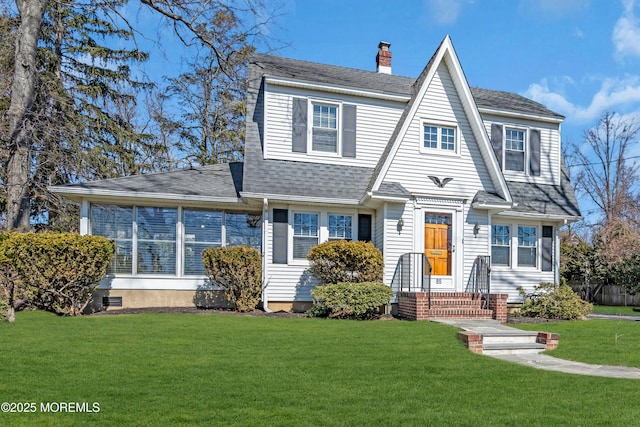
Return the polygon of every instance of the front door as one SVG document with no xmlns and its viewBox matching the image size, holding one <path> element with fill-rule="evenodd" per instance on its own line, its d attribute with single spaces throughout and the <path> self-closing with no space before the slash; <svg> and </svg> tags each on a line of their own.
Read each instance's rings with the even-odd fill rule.
<svg viewBox="0 0 640 427">
<path fill-rule="evenodd" d="M 425 212 L 424 237 L 424 252 L 432 267 L 431 275 L 438 276 L 447 276 L 451 275 L 452 220 L 452 214 L 430 212 Z"/>
</svg>

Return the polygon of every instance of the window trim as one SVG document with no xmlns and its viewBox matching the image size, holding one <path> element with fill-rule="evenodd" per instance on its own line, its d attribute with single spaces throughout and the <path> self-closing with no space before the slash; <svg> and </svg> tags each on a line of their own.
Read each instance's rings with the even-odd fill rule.
<svg viewBox="0 0 640 427">
<path fill-rule="evenodd" d="M 341 157 L 342 149 L 342 109 L 343 103 L 340 101 L 317 98 L 308 98 L 307 119 L 307 153 L 315 156 L 336 157 Z M 327 106 L 336 108 L 336 151 L 332 152 L 315 150 L 313 149 L 314 109 L 315 105 Z"/>
<path fill-rule="evenodd" d="M 502 130 L 501 153 L 501 171 L 505 174 L 513 176 L 532 176 L 530 164 L 531 160 L 531 148 L 530 144 L 531 136 L 531 131 L 533 128 L 526 126 L 510 123 L 494 123 L 497 125 L 501 126 Z M 514 170 L 506 168 L 506 154 L 507 150 L 506 145 L 507 135 L 507 130 L 511 130 L 522 131 L 524 134 L 523 151 L 524 149 L 523 170 Z M 518 151 L 516 150 L 508 150 L 511 151 Z"/>
<path fill-rule="evenodd" d="M 515 237 L 517 245 L 516 252 L 516 262 L 517 268 L 522 269 L 529 269 L 540 270 L 540 250 L 539 252 L 540 244 L 540 228 L 538 225 L 524 224 L 517 224 L 517 234 Z M 525 246 L 521 246 L 519 241 L 520 239 L 520 228 L 531 228 L 535 230 L 535 235 L 534 246 Z M 530 248 L 532 247 L 535 249 L 535 258 L 534 265 L 520 265 L 519 258 L 520 248 Z"/>
<path fill-rule="evenodd" d="M 342 240 L 355 241 L 355 239 L 357 232 L 354 232 L 356 223 L 355 217 L 356 216 L 352 213 L 327 212 L 327 226 L 326 224 L 327 232 L 327 241 L 338 240 Z M 331 230 L 330 220 L 332 216 L 340 216 L 345 217 L 347 216 L 351 218 L 351 238 L 349 239 L 334 237 L 333 238 L 330 236 Z"/>
<path fill-rule="evenodd" d="M 289 226 L 290 230 L 288 241 L 288 245 L 291 249 L 289 252 L 289 264 L 301 264 L 308 263 L 306 256 L 306 254 L 304 258 L 296 258 L 294 255 L 294 240 L 296 236 L 295 231 L 295 214 L 309 214 L 316 215 L 317 219 L 317 230 L 316 234 L 317 244 L 321 243 L 323 241 L 321 237 L 322 235 L 322 219 L 321 212 L 316 211 L 294 210 L 290 210 Z M 297 236 L 298 237 L 311 237 L 309 236 Z"/>
<path fill-rule="evenodd" d="M 510 265 L 494 264 L 492 257 L 491 264 L 493 269 L 500 270 L 533 271 L 538 272 L 542 272 L 541 259 L 541 234 L 543 223 L 532 223 L 524 222 L 511 218 L 507 219 L 503 218 L 495 218 L 496 222 L 491 221 L 490 234 L 488 244 L 489 255 L 492 253 L 493 243 L 493 232 L 492 228 L 494 225 L 501 226 L 508 226 L 510 230 L 510 248 L 509 253 L 510 261 Z M 527 265 L 519 265 L 518 260 L 519 249 L 520 247 L 518 239 L 519 231 L 519 227 L 530 227 L 536 229 L 535 247 L 536 251 L 535 258 L 535 266 Z"/>
<path fill-rule="evenodd" d="M 427 154 L 435 154 L 449 156 L 460 156 L 460 130 L 458 124 L 453 122 L 437 121 L 422 119 L 420 122 L 420 129 L 419 136 L 420 134 L 419 152 Z M 433 127 L 437 129 L 436 143 L 438 147 L 425 147 L 424 132 L 426 126 Z M 453 129 L 454 133 L 454 149 L 450 150 L 442 148 L 442 143 L 443 129 Z"/>
<path fill-rule="evenodd" d="M 527 166 L 529 163 L 529 159 L 530 152 L 529 145 L 529 129 L 521 127 L 504 125 L 503 128 L 504 135 L 503 142 L 503 169 L 505 172 L 528 175 L 529 173 Z M 507 149 L 506 145 L 507 141 L 507 132 L 510 131 L 522 132 L 523 136 L 523 147 L 522 151 L 511 149 L 513 148 Z M 514 152 L 522 152 L 523 158 L 522 170 L 507 169 L 507 151 Z"/>
<path fill-rule="evenodd" d="M 491 225 L 490 243 L 491 251 L 490 251 L 492 258 L 491 257 L 492 262 L 491 263 L 492 267 L 511 268 L 512 264 L 512 234 L 511 230 L 513 225 L 506 223 L 495 223 Z M 498 245 L 493 243 L 494 231 L 493 233 L 493 228 L 498 226 L 507 228 L 509 234 L 508 239 L 508 245 Z M 494 264 L 493 249 L 495 247 L 508 247 L 508 257 L 507 264 Z"/>
</svg>

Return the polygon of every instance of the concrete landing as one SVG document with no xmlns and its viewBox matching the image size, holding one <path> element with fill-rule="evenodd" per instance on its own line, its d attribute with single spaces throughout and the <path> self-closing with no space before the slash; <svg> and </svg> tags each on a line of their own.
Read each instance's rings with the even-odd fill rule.
<svg viewBox="0 0 640 427">
<path fill-rule="evenodd" d="M 640 379 L 640 369 L 631 367 L 599 365 L 589 364 L 556 358 L 545 354 L 535 353 L 524 353 L 522 354 L 484 354 L 487 356 L 527 366 L 538 369 L 583 375 L 617 378 Z M 517 334 L 520 330 L 501 324 L 494 320 L 450 319 L 437 319 L 436 322 L 443 323 L 469 331 L 481 334 L 493 334 L 497 333 L 506 334 L 512 333 Z"/>
</svg>

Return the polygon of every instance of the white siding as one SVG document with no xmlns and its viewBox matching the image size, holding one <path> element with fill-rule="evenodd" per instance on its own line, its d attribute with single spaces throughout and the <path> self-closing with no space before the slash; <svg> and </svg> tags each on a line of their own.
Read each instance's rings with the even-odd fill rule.
<svg viewBox="0 0 640 427">
<path fill-rule="evenodd" d="M 490 255 L 490 230 L 488 212 L 470 208 L 466 214 L 466 220 L 464 226 L 464 273 L 462 278 L 463 282 L 463 289 L 465 288 L 470 276 L 473 264 L 477 256 L 483 256 Z M 474 229 L 476 222 L 478 225 L 478 232 L 476 236 L 474 233 Z"/>
<path fill-rule="evenodd" d="M 384 208 L 384 233 L 385 237 L 384 242 L 384 261 L 385 265 L 384 274 L 384 283 L 388 284 L 392 283 L 394 273 L 400 256 L 406 253 L 413 251 L 414 231 L 413 207 L 409 202 L 406 205 L 390 204 L 386 204 Z M 404 224 L 401 230 L 398 227 L 398 221 L 402 218 Z"/>
<path fill-rule="evenodd" d="M 391 182 L 400 182 L 411 192 L 436 196 L 453 196 L 463 199 L 472 199 L 478 190 L 494 191 L 494 188 L 465 113 L 446 66 L 442 63 L 438 68 L 419 107 L 415 116 L 411 120 L 407 133 L 402 141 L 384 180 Z M 424 122 L 437 124 L 442 122 L 457 124 L 457 134 L 458 154 L 450 154 L 439 150 L 421 151 L 423 133 L 422 126 Z M 454 179 L 443 188 L 439 188 L 428 178 L 429 174 L 441 178 L 449 177 Z"/>
<path fill-rule="evenodd" d="M 288 253 L 290 262 L 286 264 L 274 264 L 272 260 L 273 240 L 273 223 L 269 221 L 264 245 L 265 249 L 266 265 L 265 289 L 267 301 L 277 301 L 281 302 L 296 301 L 312 301 L 311 290 L 320 283 L 308 270 L 309 264 L 306 260 L 291 260 L 293 229 L 290 222 L 288 236 Z M 293 212 L 313 212 L 319 214 L 319 244 L 328 239 L 327 223 L 329 214 L 347 214 L 353 216 L 353 230 L 355 239 L 357 231 L 357 223 L 358 213 L 374 214 L 367 210 L 359 211 L 353 208 L 347 209 L 335 207 L 317 207 L 294 205 L 274 205 L 269 208 L 269 218 L 273 217 L 273 208 L 288 209 L 290 219 Z M 374 238 L 378 239 L 378 229 L 374 233 Z M 375 222 L 371 225 L 377 224 L 378 220 L 374 217 Z"/>
<path fill-rule="evenodd" d="M 560 185 L 560 165 L 561 153 L 560 128 L 558 124 L 549 123 L 508 117 L 502 117 L 494 115 L 483 115 L 484 126 L 489 135 L 491 135 L 491 124 L 497 124 L 522 129 L 536 129 L 540 131 L 541 146 L 540 147 L 541 154 L 540 165 L 540 176 L 529 176 L 522 172 L 504 171 L 505 179 L 513 181 L 537 183 L 541 184 Z"/>
<path fill-rule="evenodd" d="M 266 125 L 265 150 L 265 158 L 272 159 L 290 160 L 332 164 L 338 164 L 365 167 L 374 167 L 387 143 L 406 104 L 399 102 L 376 101 L 369 99 L 340 95 L 305 91 L 268 85 L 265 92 L 266 102 L 266 109 L 265 120 Z M 344 158 L 334 155 L 323 155 L 292 152 L 292 97 L 308 97 L 330 101 L 357 105 L 356 131 L 357 139 L 356 158 Z"/>
</svg>

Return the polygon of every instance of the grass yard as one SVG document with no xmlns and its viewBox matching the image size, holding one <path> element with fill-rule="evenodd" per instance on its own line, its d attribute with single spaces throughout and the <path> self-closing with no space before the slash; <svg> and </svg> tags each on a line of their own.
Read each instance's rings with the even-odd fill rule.
<svg viewBox="0 0 640 427">
<path fill-rule="evenodd" d="M 410 425 L 459 426 L 639 425 L 640 415 L 636 403 L 640 398 L 640 381 L 580 376 L 541 371 L 473 354 L 458 342 L 455 328 L 428 322 L 386 321 L 365 322 L 296 318 L 274 318 L 220 315 L 152 314 L 63 318 L 40 312 L 19 313 L 15 324 L 0 324 L 0 402 L 99 402 L 100 413 L 0 413 L 0 425 L 54 426 L 59 425 L 151 425 L 376 426 Z M 561 333 L 561 348 L 580 343 L 580 338 L 569 339 L 569 329 Z M 629 330 L 623 328 L 618 342 L 635 339 Z M 588 331 L 595 325 L 606 330 L 605 323 L 590 321 Z"/>
<path fill-rule="evenodd" d="M 563 322 L 549 323 L 542 325 L 528 324 L 512 325 L 521 329 L 530 330 L 538 330 L 543 329 L 548 332 L 554 332 L 560 334 L 560 339 L 558 348 L 548 353 L 554 357 L 594 364 L 627 366 L 640 368 L 640 323 L 626 320 L 603 320 L 593 319 L 584 321 Z M 640 424 L 640 417 L 636 423 Z"/>
<path fill-rule="evenodd" d="M 640 312 L 640 308 L 637 308 L 639 311 L 634 311 L 634 307 L 628 306 L 613 306 L 593 305 L 593 313 L 607 314 L 630 315 L 640 316 Z"/>
</svg>

